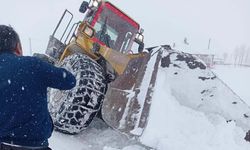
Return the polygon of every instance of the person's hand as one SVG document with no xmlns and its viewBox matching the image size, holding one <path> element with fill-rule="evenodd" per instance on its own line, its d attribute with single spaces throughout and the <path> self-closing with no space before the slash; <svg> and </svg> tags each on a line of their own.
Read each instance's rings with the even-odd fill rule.
<svg viewBox="0 0 250 150">
<path fill-rule="evenodd" d="M 116 76 L 108 73 L 108 74 L 105 75 L 105 82 L 108 83 L 113 82 L 116 78 Z"/>
</svg>

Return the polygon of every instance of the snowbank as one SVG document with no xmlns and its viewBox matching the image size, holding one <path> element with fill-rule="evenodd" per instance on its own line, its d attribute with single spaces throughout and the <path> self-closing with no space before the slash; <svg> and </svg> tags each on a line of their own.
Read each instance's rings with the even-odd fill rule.
<svg viewBox="0 0 250 150">
<path fill-rule="evenodd" d="M 248 106 L 240 99 L 209 70 L 199 61 L 187 54 L 171 52 L 165 54 L 160 66 L 151 110 L 148 125 L 143 135 L 140 139 L 142 143 L 160 150 L 165 150 L 169 149 L 174 150 L 178 150 L 182 149 L 189 150 L 199 149 L 208 150 L 214 149 L 219 150 L 229 149 L 236 150 L 244 150 L 250 148 L 250 144 L 244 140 L 245 133 L 241 128 L 245 129 L 249 127 L 249 119 L 243 115 L 249 112 Z M 236 120 L 236 122 L 230 120 Z"/>
</svg>

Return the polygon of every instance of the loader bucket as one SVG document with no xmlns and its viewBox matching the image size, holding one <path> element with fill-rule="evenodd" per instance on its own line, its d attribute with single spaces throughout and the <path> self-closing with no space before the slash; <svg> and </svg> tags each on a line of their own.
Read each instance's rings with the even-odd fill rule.
<svg viewBox="0 0 250 150">
<path fill-rule="evenodd" d="M 156 55 L 151 58 L 150 53 L 148 53 L 142 57 L 133 59 L 129 62 L 128 66 L 123 74 L 116 79 L 109 87 L 103 104 L 102 111 L 102 116 L 104 120 L 108 125 L 117 130 L 130 136 L 140 136 L 145 128 L 147 124 L 151 103 L 153 91 L 154 89 L 159 64 L 161 57 L 162 52 L 161 51 Z"/>
</svg>

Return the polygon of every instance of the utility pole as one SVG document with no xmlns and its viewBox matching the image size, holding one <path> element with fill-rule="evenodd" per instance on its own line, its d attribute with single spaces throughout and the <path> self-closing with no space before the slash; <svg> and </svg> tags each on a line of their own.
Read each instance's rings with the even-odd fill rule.
<svg viewBox="0 0 250 150">
<path fill-rule="evenodd" d="M 29 38 L 29 46 L 30 52 L 30 56 L 32 56 L 32 49 L 31 38 Z"/>
<path fill-rule="evenodd" d="M 210 49 L 211 39 L 212 38 L 209 38 L 208 47 L 208 51 Z"/>
</svg>

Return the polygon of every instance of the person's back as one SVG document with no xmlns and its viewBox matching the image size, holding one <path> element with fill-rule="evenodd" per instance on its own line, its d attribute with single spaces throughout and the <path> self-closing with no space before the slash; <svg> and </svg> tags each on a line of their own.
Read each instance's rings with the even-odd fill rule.
<svg viewBox="0 0 250 150">
<path fill-rule="evenodd" d="M 47 105 L 47 87 L 57 88 L 64 90 L 73 88 L 75 85 L 75 79 L 73 75 L 64 69 L 55 67 L 37 58 L 31 57 L 17 56 L 17 53 L 9 50 L 1 49 L 1 45 L 6 44 L 2 42 L 5 36 L 1 36 L 1 28 L 9 28 L 5 26 L 0 26 L 0 144 L 24 146 L 25 148 L 34 147 L 48 147 L 48 139 L 51 135 L 53 128 L 52 120 L 51 120 Z"/>
</svg>

